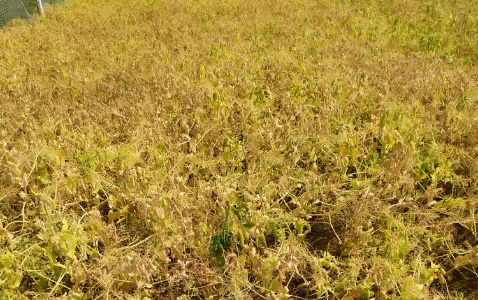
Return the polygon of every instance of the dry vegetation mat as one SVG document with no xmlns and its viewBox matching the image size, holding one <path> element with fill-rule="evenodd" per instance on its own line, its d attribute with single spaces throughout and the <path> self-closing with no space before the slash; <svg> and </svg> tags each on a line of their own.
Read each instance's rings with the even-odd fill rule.
<svg viewBox="0 0 478 300">
<path fill-rule="evenodd" d="M 18 21 L 0 31 L 0 299 L 411 299 L 478 299 L 478 242 L 477 224 L 478 138 L 478 1 L 254 0 L 71 0 L 60 6 L 46 6 L 46 18 L 35 17 L 33 22 Z"/>
</svg>

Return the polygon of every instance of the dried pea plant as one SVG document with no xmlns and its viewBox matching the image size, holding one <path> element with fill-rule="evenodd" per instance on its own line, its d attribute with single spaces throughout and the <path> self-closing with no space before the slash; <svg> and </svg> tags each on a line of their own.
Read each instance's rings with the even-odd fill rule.
<svg viewBox="0 0 478 300">
<path fill-rule="evenodd" d="M 478 278 L 477 187 L 478 175 L 477 1 L 424 1 L 226 0 L 117 0 L 72 0 L 58 6 L 46 6 L 46 18 L 35 17 L 33 23 L 17 21 L 0 31 L 0 299 L 241 299 L 477 299 Z"/>
</svg>

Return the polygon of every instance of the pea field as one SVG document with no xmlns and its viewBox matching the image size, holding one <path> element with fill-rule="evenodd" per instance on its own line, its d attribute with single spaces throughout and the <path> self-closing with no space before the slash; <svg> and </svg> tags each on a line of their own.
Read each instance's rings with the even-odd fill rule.
<svg viewBox="0 0 478 300">
<path fill-rule="evenodd" d="M 35 15 L 32 20 L 15 20 L 0 30 L 0 299 L 141 299 L 268 299 L 401 299 L 405 300 L 478 299 L 478 1 L 465 0 L 101 0 L 70 0 L 58 5 L 45 5 L 45 18 Z"/>
</svg>

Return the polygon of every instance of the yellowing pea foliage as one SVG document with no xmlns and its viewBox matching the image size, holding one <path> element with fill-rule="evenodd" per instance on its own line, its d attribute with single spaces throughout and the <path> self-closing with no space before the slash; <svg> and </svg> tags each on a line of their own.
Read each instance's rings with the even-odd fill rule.
<svg viewBox="0 0 478 300">
<path fill-rule="evenodd" d="M 476 290 L 478 127 L 476 68 L 477 64 L 477 1 L 394 1 L 170 0 L 70 0 L 59 6 L 46 6 L 46 18 L 35 16 L 32 22 L 18 21 L 0 30 L 0 294 L 17 299 L 35 294 L 38 299 L 69 297 L 74 299 L 123 298 L 147 299 L 178 298 L 285 299 L 295 297 L 310 299 L 475 299 Z"/>
</svg>

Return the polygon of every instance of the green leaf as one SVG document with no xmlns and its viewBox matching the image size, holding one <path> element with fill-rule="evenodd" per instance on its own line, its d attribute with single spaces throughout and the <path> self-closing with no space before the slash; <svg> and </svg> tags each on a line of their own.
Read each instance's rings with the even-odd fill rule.
<svg viewBox="0 0 478 300">
<path fill-rule="evenodd" d="M 255 225 L 255 223 L 249 220 L 244 223 L 243 224 L 244 228 L 249 229 L 253 228 Z"/>
<path fill-rule="evenodd" d="M 280 226 L 279 224 L 275 223 L 269 223 L 266 227 L 266 234 L 273 234 L 276 242 L 282 242 L 286 240 L 286 234 L 285 229 Z"/>
<path fill-rule="evenodd" d="M 306 221 L 302 219 L 300 219 L 294 223 L 297 234 L 298 242 L 301 243 L 304 239 L 305 237 L 311 230 L 310 224 Z M 305 231 L 303 230 L 306 229 Z"/>
<path fill-rule="evenodd" d="M 219 234 L 215 236 L 214 237 L 209 249 L 210 251 L 210 256 L 214 258 L 215 260 L 215 264 L 218 266 L 223 266 L 225 262 L 223 255 L 225 251 L 227 251 L 231 246 L 231 241 L 232 233 L 227 229 L 223 229 L 220 234 Z"/>
<path fill-rule="evenodd" d="M 8 271 L 4 271 L 1 278 L 2 278 L 3 284 L 5 284 L 8 288 L 13 289 L 18 288 L 20 285 L 23 278 L 23 274 L 18 269 L 17 271 L 11 270 L 6 270 Z"/>
<path fill-rule="evenodd" d="M 74 258 L 75 257 L 76 247 L 78 242 L 78 238 L 68 233 L 62 233 L 61 236 L 60 245 L 64 254 L 68 257 L 70 258 Z"/>
<path fill-rule="evenodd" d="M 222 257 L 217 257 L 216 260 L 216 266 L 221 267 L 225 265 L 225 258 L 221 256 Z"/>
<path fill-rule="evenodd" d="M 246 214 L 246 212 L 247 204 L 242 201 L 238 199 L 237 202 L 237 203 L 232 209 L 233 212 L 236 216 L 241 222 L 243 220 Z"/>
<path fill-rule="evenodd" d="M 0 258 L 0 270 L 7 270 L 13 268 L 15 265 L 15 258 L 14 254 L 8 251 L 3 255 Z"/>
</svg>

